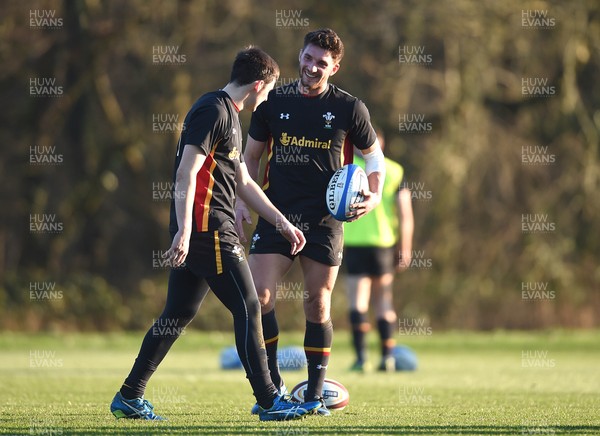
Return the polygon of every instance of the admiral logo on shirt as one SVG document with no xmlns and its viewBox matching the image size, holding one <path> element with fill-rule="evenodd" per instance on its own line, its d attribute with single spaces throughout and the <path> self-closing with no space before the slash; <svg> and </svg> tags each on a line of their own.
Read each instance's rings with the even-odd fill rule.
<svg viewBox="0 0 600 436">
<path fill-rule="evenodd" d="M 280 140 L 281 144 L 285 146 L 289 145 L 290 139 L 287 135 L 288 134 L 284 132 L 281 137 Z"/>
<path fill-rule="evenodd" d="M 295 136 L 288 136 L 287 132 L 283 132 L 280 138 L 280 142 L 284 147 L 289 145 L 294 146 L 311 148 L 330 149 L 331 147 L 331 140 L 325 141 L 320 141 L 318 137 L 313 139 L 315 140 L 307 139 L 304 136 L 299 138 Z"/>
<path fill-rule="evenodd" d="M 234 145 L 234 148 L 229 152 L 228 156 L 230 160 L 238 159 L 240 154 L 239 150 Z"/>
</svg>

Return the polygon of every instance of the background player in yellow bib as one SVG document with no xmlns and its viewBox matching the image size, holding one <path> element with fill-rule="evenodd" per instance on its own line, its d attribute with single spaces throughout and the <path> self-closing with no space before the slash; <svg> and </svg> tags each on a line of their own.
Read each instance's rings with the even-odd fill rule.
<svg viewBox="0 0 600 436">
<path fill-rule="evenodd" d="M 397 317 L 393 304 L 393 284 L 395 270 L 402 270 L 410 267 L 414 224 L 410 190 L 401 187 L 404 171 L 401 165 L 385 157 L 386 176 L 382 193 L 381 203 L 370 213 L 359 220 L 344 225 L 345 262 L 347 273 L 347 289 L 350 309 L 349 314 L 356 360 L 352 367 L 353 370 L 362 371 L 368 368 L 366 356 L 365 335 L 370 328 L 368 317 L 369 304 L 371 299 L 375 309 L 378 331 L 381 342 L 381 360 L 378 369 L 384 371 L 394 370 L 395 364 L 391 351 L 395 344 L 394 335 Z M 355 163 L 364 169 L 364 161 L 359 155 L 355 155 Z M 382 149 L 384 145 L 384 139 L 380 133 L 378 137 Z"/>
</svg>

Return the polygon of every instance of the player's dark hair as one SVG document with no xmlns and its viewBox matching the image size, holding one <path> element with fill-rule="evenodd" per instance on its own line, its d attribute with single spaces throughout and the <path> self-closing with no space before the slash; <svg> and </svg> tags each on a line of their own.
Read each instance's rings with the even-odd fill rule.
<svg viewBox="0 0 600 436">
<path fill-rule="evenodd" d="M 342 41 L 336 33 L 332 29 L 324 28 L 312 31 L 305 35 L 303 49 L 308 45 L 311 44 L 315 45 L 330 52 L 332 57 L 336 62 L 340 62 L 344 54 L 344 46 Z"/>
<path fill-rule="evenodd" d="M 262 80 L 266 83 L 270 83 L 279 77 L 279 67 L 274 59 L 261 49 L 257 47 L 249 46 L 238 53 L 233 64 L 230 78 L 230 82 L 240 86 L 246 85 L 258 80 Z"/>
</svg>

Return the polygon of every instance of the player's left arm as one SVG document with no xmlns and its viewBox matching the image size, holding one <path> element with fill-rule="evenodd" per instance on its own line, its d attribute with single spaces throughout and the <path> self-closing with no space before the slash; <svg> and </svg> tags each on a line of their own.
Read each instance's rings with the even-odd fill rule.
<svg viewBox="0 0 600 436">
<path fill-rule="evenodd" d="M 301 251 L 306 242 L 303 232 L 291 223 L 287 219 L 272 203 L 263 191 L 252 178 L 249 173 L 245 163 L 241 161 L 236 176 L 236 182 L 237 184 L 236 193 L 247 205 L 275 227 L 291 244 L 291 254 L 294 255 Z"/>
<path fill-rule="evenodd" d="M 412 244 L 414 229 L 414 218 L 412 206 L 411 191 L 407 188 L 403 188 L 399 190 L 397 198 L 397 210 L 400 228 L 399 243 L 398 249 L 400 256 L 400 261 L 398 265 L 398 270 L 404 270 L 410 266 L 412 257 Z"/>
<path fill-rule="evenodd" d="M 187 256 L 189 249 L 189 243 L 192 230 L 192 219 L 194 199 L 194 193 L 196 189 L 196 178 L 206 158 L 206 156 L 200 148 L 187 143 L 183 150 L 181 161 L 176 173 L 175 191 L 178 195 L 174 199 L 178 227 L 178 231 L 174 237 L 171 246 L 164 256 L 169 259 L 174 267 L 181 265 Z"/>
<path fill-rule="evenodd" d="M 380 203 L 382 194 L 385 177 L 385 167 L 384 156 L 377 138 L 374 143 L 369 147 L 361 150 L 365 163 L 365 171 L 367 175 L 370 190 L 363 192 L 364 198 L 362 202 L 354 204 L 355 215 L 350 221 L 358 219 L 372 210 Z"/>
</svg>

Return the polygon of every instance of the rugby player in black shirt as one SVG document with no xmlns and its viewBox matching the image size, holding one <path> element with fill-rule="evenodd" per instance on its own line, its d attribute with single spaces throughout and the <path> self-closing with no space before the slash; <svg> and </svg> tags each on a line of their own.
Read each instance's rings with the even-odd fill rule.
<svg viewBox="0 0 600 436">
<path fill-rule="evenodd" d="M 304 307 L 306 322 L 304 345 L 308 366 L 308 382 L 305 401 L 320 399 L 331 349 L 333 330 L 330 314 L 331 295 L 342 259 L 343 237 L 342 223 L 335 220 L 328 212 L 325 200 L 326 187 L 333 173 L 352 158 L 352 143 L 360 149 L 365 159 L 370 192 L 366 192 L 364 201 L 355 205 L 349 216 L 352 221 L 371 211 L 380 201 L 384 176 L 383 157 L 365 105 L 358 99 L 328 82 L 329 78 L 339 70 L 344 51 L 343 43 L 332 29 L 321 29 L 306 34 L 299 56 L 299 80 L 271 91 L 268 100 L 261 104 L 253 114 L 244 155 L 250 175 L 257 181 L 261 156 L 265 154 L 267 159 L 262 183 L 263 189 L 271 201 L 291 221 L 302 229 L 308 242 L 300 255 L 289 254 L 278 227 L 260 218 L 251 240 L 249 262 L 261 305 L 263 329 L 271 378 L 281 393 L 286 391 L 277 363 L 277 347 L 279 331 L 275 313 L 276 290 L 298 255 L 303 272 L 305 290 Z M 236 204 L 236 223 L 241 240 L 245 240 L 241 223 L 250 220 L 249 210 L 239 198 Z M 330 415 L 324 406 L 317 412 L 322 415 Z M 260 410 L 256 405 L 251 412 L 256 413 Z"/>
<path fill-rule="evenodd" d="M 317 401 L 301 404 L 291 402 L 279 394 L 269 375 L 260 317 L 260 306 L 246 259 L 234 228 L 234 200 L 236 193 L 266 220 L 279 228 L 288 245 L 289 255 L 296 255 L 306 243 L 303 234 L 278 211 L 248 174 L 242 154 L 241 130 L 238 113 L 242 109 L 255 110 L 267 97 L 279 74 L 279 68 L 273 59 L 259 48 L 249 48 L 238 53 L 233 65 L 230 81 L 223 89 L 203 95 L 193 106 L 186 117 L 177 150 L 174 173 L 175 185 L 170 228 L 173 243 L 165 255 L 172 263 L 166 304 L 162 314 L 145 336 L 138 356 L 129 375 L 111 403 L 111 412 L 118 418 L 162 420 L 153 410 L 153 405 L 143 398 L 146 384 L 175 341 L 193 318 L 210 288 L 233 315 L 237 350 L 258 403 L 260 420 L 285 420 L 299 418 L 316 410 L 321 404 Z"/>
</svg>

